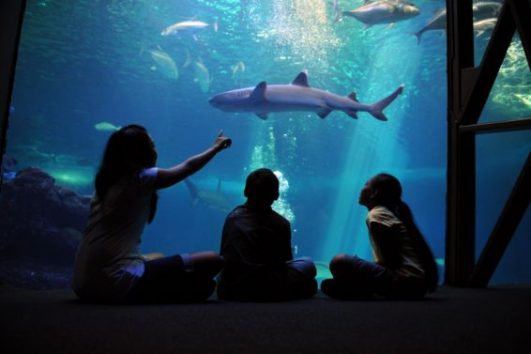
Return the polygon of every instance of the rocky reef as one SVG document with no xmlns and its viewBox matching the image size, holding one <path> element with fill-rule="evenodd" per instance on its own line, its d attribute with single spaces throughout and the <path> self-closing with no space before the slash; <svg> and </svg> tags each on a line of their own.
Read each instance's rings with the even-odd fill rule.
<svg viewBox="0 0 531 354">
<path fill-rule="evenodd" d="M 70 190 L 57 185 L 52 177 L 42 170 L 35 168 L 28 168 L 18 172 L 15 178 L 3 183 L 0 195 L 0 282 L 20 287 L 40 289 L 69 287 L 76 249 L 87 221 L 89 210 L 90 196 L 81 196 Z"/>
</svg>

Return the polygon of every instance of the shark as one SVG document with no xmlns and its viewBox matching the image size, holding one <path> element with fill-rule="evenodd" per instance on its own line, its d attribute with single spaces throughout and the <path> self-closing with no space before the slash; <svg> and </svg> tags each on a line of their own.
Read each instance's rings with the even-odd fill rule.
<svg viewBox="0 0 531 354">
<path fill-rule="evenodd" d="M 404 85 L 400 85 L 397 89 L 388 96 L 372 104 L 359 103 L 355 91 L 347 96 L 342 96 L 309 86 L 307 73 L 303 71 L 289 84 L 276 84 L 268 85 L 264 80 L 254 87 L 250 87 L 223 92 L 216 95 L 208 101 L 212 106 L 226 112 L 254 112 L 260 119 L 267 119 L 270 112 L 302 111 L 315 111 L 323 120 L 334 110 L 342 111 L 353 118 L 357 118 L 357 112 L 362 111 L 367 112 L 380 121 L 387 121 L 388 119 L 382 111 L 403 92 Z"/>
<path fill-rule="evenodd" d="M 198 204 L 204 205 L 210 208 L 226 214 L 232 210 L 233 206 L 230 202 L 226 195 L 221 191 L 221 180 L 218 181 L 217 189 L 215 191 L 211 190 L 201 189 L 196 186 L 191 180 L 185 178 L 184 182 L 191 196 L 192 200 L 192 204 L 194 207 Z"/>
<path fill-rule="evenodd" d="M 478 30 L 480 36 L 486 30 L 480 29 L 476 29 L 479 27 L 489 29 L 494 27 L 492 19 L 500 14 L 501 4 L 491 1 L 480 1 L 473 4 L 472 10 L 475 23 L 474 26 L 475 26 L 474 30 Z M 417 44 L 420 44 L 421 38 L 424 32 L 435 30 L 446 30 L 447 16 L 446 8 L 443 8 L 436 11 L 433 16 L 423 28 L 413 34 L 417 36 Z M 490 18 L 490 21 L 479 23 L 479 22 Z"/>
</svg>

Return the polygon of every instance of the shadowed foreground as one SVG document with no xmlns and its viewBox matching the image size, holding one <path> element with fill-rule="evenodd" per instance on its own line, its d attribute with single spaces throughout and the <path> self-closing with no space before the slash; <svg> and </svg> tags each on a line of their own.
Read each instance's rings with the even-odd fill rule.
<svg viewBox="0 0 531 354">
<path fill-rule="evenodd" d="M 484 353 L 528 353 L 531 346 L 531 286 L 482 289 L 465 289 L 443 288 L 426 300 L 417 302 L 397 301 L 344 302 L 330 299 L 321 294 L 310 300 L 275 303 L 233 303 L 214 300 L 204 304 L 172 305 L 143 305 L 113 306 L 80 304 L 69 290 L 20 290 L 0 285 L 0 348 L 3 353 L 129 353 L 244 353 L 248 354 L 271 353 Z"/>
</svg>

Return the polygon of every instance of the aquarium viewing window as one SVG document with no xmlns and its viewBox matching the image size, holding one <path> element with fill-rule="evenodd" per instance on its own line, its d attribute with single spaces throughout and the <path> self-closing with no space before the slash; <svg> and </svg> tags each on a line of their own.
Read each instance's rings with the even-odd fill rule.
<svg viewBox="0 0 531 354">
<path fill-rule="evenodd" d="M 88 1 L 31 0 L 26 2 L 10 107 L 5 154 L 2 161 L 3 184 L 0 200 L 3 209 L 0 224 L 0 281 L 35 288 L 68 286 L 75 247 L 82 236 L 89 197 L 94 193 L 94 179 L 106 141 L 120 127 L 133 123 L 147 127 L 157 146 L 160 167 L 169 167 L 208 147 L 220 131 L 233 139 L 233 146 L 184 183 L 161 191 L 156 219 L 145 230 L 141 247 L 142 252 L 183 253 L 204 250 L 219 250 L 222 225 L 229 210 L 244 202 L 243 189 L 246 176 L 256 168 L 269 167 L 280 179 L 280 197 L 273 207 L 291 222 L 294 256 L 311 256 L 318 265 L 320 279 L 328 276 L 328 261 L 340 252 L 371 259 L 371 254 L 365 222 L 366 210 L 358 204 L 358 195 L 366 180 L 380 172 L 389 172 L 401 179 L 406 200 L 436 257 L 441 275 L 444 271 L 447 161 L 446 0 L 379 1 L 395 8 L 396 17 L 388 20 L 376 11 L 355 15 L 352 11 L 373 1 L 281 0 L 181 0 L 132 0 Z M 480 187 L 496 193 L 478 199 L 477 215 L 479 244 L 485 241 L 489 222 L 497 215 L 531 147 L 529 130 L 478 139 L 478 178 Z M 273 86 L 289 84 L 304 71 L 309 86 L 360 104 L 356 117 L 337 109 L 330 112 L 284 109 L 282 105 L 274 112 L 229 109 L 211 98 L 220 93 L 241 88 L 254 89 L 261 81 Z M 515 35 L 481 120 L 531 116 L 531 79 L 520 39 Z M 517 231 L 514 247 L 492 281 L 496 282 L 531 280 L 528 258 L 519 250 L 529 249 L 530 219 L 527 213 Z M 476 14 L 475 21 L 491 20 L 474 26 L 476 57 L 482 57 L 502 2 L 492 2 Z M 398 94 L 380 114 L 365 107 L 393 94 Z"/>
</svg>

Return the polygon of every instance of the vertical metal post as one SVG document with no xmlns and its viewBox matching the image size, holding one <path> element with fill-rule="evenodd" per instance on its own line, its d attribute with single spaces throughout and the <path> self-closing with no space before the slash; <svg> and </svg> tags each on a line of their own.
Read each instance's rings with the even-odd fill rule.
<svg viewBox="0 0 531 354">
<path fill-rule="evenodd" d="M 445 283 L 452 286 L 465 286 L 473 269 L 475 260 L 475 134 L 460 134 L 459 130 L 462 118 L 462 110 L 467 98 L 468 93 L 465 89 L 466 78 L 465 69 L 474 67 L 474 48 L 472 24 L 472 0 L 447 0 L 447 48 L 448 116 L 447 211 L 446 248 L 446 260 Z"/>
<path fill-rule="evenodd" d="M 8 122 L 8 117 L 10 109 L 11 94 L 13 86 L 18 45 L 26 1 L 24 0 L 4 0 L 0 2 L 0 165 L 4 153 L 6 142 L 6 134 Z"/>
</svg>

